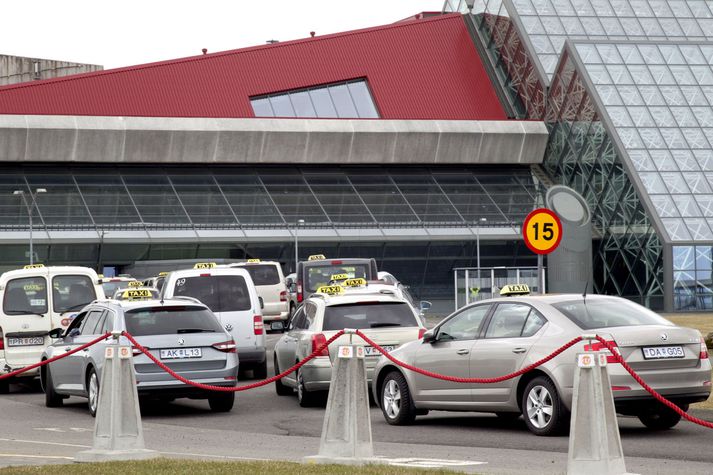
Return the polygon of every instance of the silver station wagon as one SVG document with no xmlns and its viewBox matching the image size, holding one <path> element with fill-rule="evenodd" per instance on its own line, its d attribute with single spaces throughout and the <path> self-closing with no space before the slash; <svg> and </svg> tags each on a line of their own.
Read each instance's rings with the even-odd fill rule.
<svg viewBox="0 0 713 475">
<path fill-rule="evenodd" d="M 62 334 L 60 328 L 51 332 L 60 338 L 41 355 L 43 360 L 62 354 L 95 339 L 106 332 L 126 330 L 143 346 L 170 368 L 185 378 L 205 384 L 232 387 L 237 384 L 238 361 L 235 343 L 208 308 L 195 300 L 169 299 L 163 301 L 155 300 L 124 301 L 106 300 L 93 302 L 82 310 Z M 113 343 L 110 337 L 86 349 L 42 367 L 40 375 L 47 407 L 61 406 L 64 399 L 74 395 L 87 398 L 91 415 L 96 414 L 106 344 Z M 138 349 L 134 348 L 134 368 L 139 396 L 171 401 L 177 398 L 207 399 L 212 410 L 216 412 L 230 411 L 234 403 L 234 392 L 210 392 L 187 385 L 175 379 L 161 369 Z M 125 337 L 120 337 L 120 344 L 131 345 Z"/>
<path fill-rule="evenodd" d="M 711 391 L 711 364 L 699 330 L 680 327 L 643 307 L 622 298 L 593 295 L 544 295 L 509 297 L 482 301 L 457 311 L 424 335 L 423 339 L 400 346 L 392 355 L 406 363 L 441 374 L 469 378 L 490 378 L 512 373 L 545 357 L 577 336 L 595 333 L 614 343 L 620 355 L 650 386 L 686 411 L 691 403 L 707 400 Z M 492 412 L 503 418 L 517 418 L 521 413 L 529 430 L 538 435 L 549 435 L 567 430 L 572 400 L 576 353 L 585 351 L 586 342 L 580 342 L 538 368 L 519 377 L 494 384 L 464 384 L 435 379 L 403 370 L 382 356 L 374 371 L 373 391 L 387 422 L 396 425 L 412 423 L 416 416 L 435 410 Z M 617 412 L 623 415 L 637 416 L 644 425 L 653 429 L 668 429 L 677 424 L 681 417 L 652 398 L 608 353 L 609 371 Z M 600 350 L 602 345 L 594 340 L 591 350 Z"/>
</svg>

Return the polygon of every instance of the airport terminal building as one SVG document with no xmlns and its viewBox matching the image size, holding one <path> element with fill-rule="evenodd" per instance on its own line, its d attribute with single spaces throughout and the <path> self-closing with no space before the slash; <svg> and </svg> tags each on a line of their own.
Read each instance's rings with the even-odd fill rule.
<svg viewBox="0 0 713 475">
<path fill-rule="evenodd" d="M 628 297 L 657 309 L 694 310 L 713 309 L 712 267 L 713 225 L 713 11 L 704 0 L 474 0 L 448 0 L 442 13 L 425 13 L 384 26 L 136 66 L 0 87 L 0 269 L 26 264 L 31 217 L 36 259 L 47 264 L 71 263 L 119 269 L 141 259 L 275 258 L 292 270 L 297 233 L 301 258 L 317 252 L 332 257 L 375 257 L 380 267 L 399 277 L 423 299 L 453 299 L 453 268 L 475 266 L 479 246 L 482 266 L 532 266 L 536 259 L 520 239 L 520 225 L 529 211 L 542 204 L 543 193 L 554 184 L 570 185 L 585 197 L 593 213 L 595 291 Z"/>
</svg>

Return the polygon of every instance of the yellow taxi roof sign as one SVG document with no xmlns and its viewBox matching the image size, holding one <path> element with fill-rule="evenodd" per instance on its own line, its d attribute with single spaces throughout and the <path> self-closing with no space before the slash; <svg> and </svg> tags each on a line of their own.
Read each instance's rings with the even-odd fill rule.
<svg viewBox="0 0 713 475">
<path fill-rule="evenodd" d="M 260 263 L 261 261 L 260 259 L 256 258 L 252 258 L 247 260 L 247 263 Z"/>
<path fill-rule="evenodd" d="M 319 260 L 324 260 L 326 259 L 325 255 L 321 254 L 316 254 L 318 255 L 311 255 L 308 257 L 308 261 Z"/>
<path fill-rule="evenodd" d="M 344 281 L 342 285 L 346 286 L 347 287 L 360 287 L 368 285 L 366 279 L 362 278 L 354 278 L 352 279 L 348 279 Z"/>
<path fill-rule="evenodd" d="M 43 268 L 46 266 L 43 264 L 29 264 L 24 266 L 23 265 L 23 269 L 32 269 Z"/>
<path fill-rule="evenodd" d="M 216 267 L 217 266 L 215 262 L 200 262 L 202 263 L 197 263 L 194 265 L 194 269 L 211 269 Z"/>
<path fill-rule="evenodd" d="M 104 277 L 104 275 L 102 274 L 97 274 L 97 276 L 99 279 L 103 279 Z"/>
<path fill-rule="evenodd" d="M 338 285 L 331 285 L 327 286 L 322 286 L 318 287 L 316 292 L 319 293 L 327 295 L 338 295 L 343 293 L 344 292 L 344 288 L 342 286 Z"/>
<path fill-rule="evenodd" d="M 530 290 L 528 285 L 524 284 L 511 284 L 503 287 L 500 291 L 501 296 L 526 295 L 530 294 Z"/>
<path fill-rule="evenodd" d="M 330 280 L 335 281 L 341 281 L 349 279 L 349 275 L 345 273 L 342 273 L 338 274 L 332 274 Z"/>
<path fill-rule="evenodd" d="M 130 300 L 150 299 L 154 297 L 151 291 L 147 289 L 129 289 L 124 291 L 121 295 L 123 299 Z"/>
<path fill-rule="evenodd" d="M 131 281 L 129 282 L 128 283 L 128 287 L 142 287 L 143 285 L 143 283 L 138 281 Z"/>
<path fill-rule="evenodd" d="M 164 277 L 168 275 L 168 272 L 164 271 L 158 273 L 158 277 Z"/>
</svg>

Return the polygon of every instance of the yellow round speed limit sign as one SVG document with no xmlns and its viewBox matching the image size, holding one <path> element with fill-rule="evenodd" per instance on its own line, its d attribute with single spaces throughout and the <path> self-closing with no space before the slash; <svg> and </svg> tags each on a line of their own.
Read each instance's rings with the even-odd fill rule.
<svg viewBox="0 0 713 475">
<path fill-rule="evenodd" d="M 525 243 L 530 250 L 537 254 L 548 254 L 556 249 L 562 238 L 562 226 L 560 221 L 556 214 L 550 210 L 545 208 L 539 208 L 531 212 L 526 218 L 522 228 L 522 232 Z"/>
</svg>

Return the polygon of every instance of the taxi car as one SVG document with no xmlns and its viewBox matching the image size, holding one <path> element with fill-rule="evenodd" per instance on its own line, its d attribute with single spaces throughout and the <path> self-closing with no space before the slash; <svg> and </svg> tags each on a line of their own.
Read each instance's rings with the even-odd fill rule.
<svg viewBox="0 0 713 475">
<path fill-rule="evenodd" d="M 106 332 L 126 330 L 155 356 L 183 377 L 205 384 L 232 387 L 237 384 L 238 359 L 234 340 L 222 327 L 211 311 L 201 303 L 177 299 L 171 300 L 132 299 L 123 301 L 109 300 L 97 300 L 86 306 L 59 337 L 56 343 L 46 348 L 42 355 L 43 360 L 62 354 L 93 340 Z M 59 407 L 67 397 L 76 396 L 87 398 L 90 415 L 96 415 L 106 345 L 111 343 L 111 337 L 82 351 L 43 366 L 40 377 L 47 407 Z M 170 401 L 177 398 L 208 399 L 209 407 L 215 412 L 231 411 L 234 403 L 234 392 L 211 392 L 192 387 L 177 380 L 162 370 L 145 355 L 135 348 L 133 362 L 139 396 L 143 398 L 157 398 Z M 131 345 L 125 337 L 120 337 L 120 344 Z"/>
<path fill-rule="evenodd" d="M 408 302 L 389 289 L 374 290 L 367 286 L 345 289 L 340 286 L 330 286 L 335 292 L 330 295 L 325 292 L 332 292 L 325 287 L 319 289 L 322 293 L 313 294 L 298 308 L 290 322 L 287 331 L 275 345 L 274 356 L 275 375 L 286 369 L 310 354 L 340 330 L 346 328 L 359 329 L 385 349 L 392 350 L 406 342 L 418 339 L 426 330 L 417 313 Z M 336 340 L 318 356 L 293 373 L 275 382 L 277 395 L 291 395 L 296 391 L 300 406 L 307 407 L 322 402 L 330 384 L 333 360 L 336 356 L 338 346 L 348 344 L 350 336 L 345 335 Z M 371 382 L 371 375 L 380 353 L 368 345 L 365 349 L 367 379 Z"/>
<path fill-rule="evenodd" d="M 126 300 L 149 299 L 158 299 L 160 294 L 158 289 L 147 287 L 140 286 L 142 287 L 133 287 L 121 289 L 116 290 L 113 296 L 113 300 Z"/>
<path fill-rule="evenodd" d="M 136 279 L 129 277 L 119 276 L 121 277 L 101 277 L 100 282 L 106 296 L 113 296 L 117 290 L 125 288 L 135 284 L 134 283 L 141 285 Z"/>
<path fill-rule="evenodd" d="M 75 266 L 45 266 L 41 264 L 32 264 L 21 269 L 4 272 L 0 278 L 0 375 L 38 362 L 43 351 L 52 341 L 48 333 L 53 328 L 66 328 L 80 309 L 97 298 L 104 298 L 104 294 L 95 271 L 91 268 Z M 18 376 L 16 380 L 38 377 L 39 370 L 34 368 Z M 8 393 L 10 380 L 0 380 L 0 393 Z"/>
<path fill-rule="evenodd" d="M 527 295 L 520 284 L 513 293 L 521 295 L 484 300 L 465 307 L 447 317 L 421 339 L 401 346 L 392 355 L 404 362 L 429 371 L 457 377 L 488 378 L 512 373 L 545 357 L 577 336 L 596 333 L 617 346 L 618 353 L 650 386 L 686 411 L 691 403 L 707 400 L 711 391 L 711 366 L 705 344 L 698 330 L 679 327 L 646 308 L 623 298 L 599 295 Z M 387 423 L 394 425 L 411 424 L 417 415 L 436 410 L 492 412 L 503 418 L 517 418 L 521 413 L 529 430 L 537 435 L 553 435 L 567 430 L 572 401 L 576 356 L 587 349 L 600 350 L 603 346 L 597 341 L 576 344 L 545 364 L 519 377 L 494 384 L 462 384 L 426 377 L 400 368 L 382 357 L 374 370 L 373 392 Z M 607 353 L 610 364 L 608 368 L 617 412 L 623 415 L 637 416 L 644 425 L 652 429 L 667 429 L 676 425 L 682 417 L 656 401 Z"/>
<path fill-rule="evenodd" d="M 287 287 L 280 263 L 275 261 L 263 261 L 259 259 L 248 259 L 247 261 L 228 265 L 229 267 L 245 269 L 250 275 L 258 293 L 263 301 L 262 313 L 264 322 L 270 330 L 282 331 L 290 315 L 290 305 Z"/>
<path fill-rule="evenodd" d="M 304 299 L 316 291 L 319 287 L 328 285 L 334 276 L 340 274 L 346 274 L 347 278 L 363 278 L 367 280 L 376 280 L 378 271 L 375 259 L 371 258 L 349 258 L 329 259 L 323 254 L 310 255 L 308 260 L 298 262 L 296 273 L 296 287 L 295 291 L 298 304 L 302 303 Z"/>
</svg>

